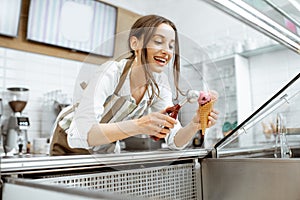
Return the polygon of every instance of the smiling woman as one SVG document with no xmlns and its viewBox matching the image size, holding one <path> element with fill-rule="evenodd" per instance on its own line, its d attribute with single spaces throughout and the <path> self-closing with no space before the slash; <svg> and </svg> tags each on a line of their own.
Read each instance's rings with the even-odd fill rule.
<svg viewBox="0 0 300 200">
<path fill-rule="evenodd" d="M 173 106 L 171 89 L 167 78 L 162 69 L 169 65 L 173 67 L 174 80 L 177 96 L 182 93 L 178 86 L 180 69 L 179 56 L 179 47 L 177 30 L 174 24 L 169 20 L 163 17 L 155 15 L 148 15 L 138 19 L 131 28 L 128 40 L 129 49 L 132 54 L 127 58 L 120 61 L 110 61 L 103 64 L 95 74 L 84 90 L 82 96 L 76 104 L 66 108 L 59 114 L 55 131 L 51 144 L 51 155 L 82 154 L 101 152 L 114 152 L 116 153 L 120 151 L 119 141 L 124 139 L 142 134 L 160 139 L 164 139 L 167 145 L 173 149 L 184 149 L 197 131 L 201 129 L 200 116 L 196 109 L 193 119 L 184 127 L 181 126 L 179 121 L 166 114 L 166 108 Z M 207 127 L 214 125 L 217 119 L 217 112 L 213 109 L 208 118 L 208 122 Z"/>
</svg>

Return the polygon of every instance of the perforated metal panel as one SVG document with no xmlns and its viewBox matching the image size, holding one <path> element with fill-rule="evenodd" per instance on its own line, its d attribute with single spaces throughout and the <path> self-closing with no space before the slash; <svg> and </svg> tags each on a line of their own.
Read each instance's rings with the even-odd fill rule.
<svg viewBox="0 0 300 200">
<path fill-rule="evenodd" d="M 186 200 L 197 199 L 197 179 L 194 164 L 188 163 L 189 164 L 184 164 L 165 166 L 148 168 L 129 170 L 99 173 L 85 175 L 67 176 L 34 180 L 35 181 L 45 184 L 58 184 L 67 187 L 88 189 L 105 192 L 111 192 L 131 195 L 151 198 L 152 199 L 178 199 Z"/>
</svg>

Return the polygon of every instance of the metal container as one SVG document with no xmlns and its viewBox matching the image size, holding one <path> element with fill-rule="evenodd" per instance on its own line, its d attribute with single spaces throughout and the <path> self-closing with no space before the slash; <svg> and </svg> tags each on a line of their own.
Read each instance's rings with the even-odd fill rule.
<svg viewBox="0 0 300 200">
<path fill-rule="evenodd" d="M 135 150 L 155 150 L 160 149 L 162 144 L 164 141 L 165 140 L 160 140 L 156 141 L 146 135 L 142 135 L 139 137 L 130 137 L 123 140 L 125 143 L 125 150 L 130 150 L 128 151 Z"/>
</svg>

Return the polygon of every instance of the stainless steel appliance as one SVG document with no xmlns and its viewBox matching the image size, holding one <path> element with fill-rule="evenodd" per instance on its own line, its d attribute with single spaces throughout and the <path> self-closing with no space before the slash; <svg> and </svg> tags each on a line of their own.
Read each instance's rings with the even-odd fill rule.
<svg viewBox="0 0 300 200">
<path fill-rule="evenodd" d="M 26 145 L 28 140 L 27 131 L 30 124 L 28 117 L 22 114 L 22 112 L 27 104 L 29 93 L 29 89 L 20 87 L 12 87 L 7 89 L 8 99 L 8 103 L 13 112 L 11 114 L 7 122 L 7 127 L 3 134 L 4 141 L 3 145 L 6 155 L 13 154 L 21 154 L 26 151 Z"/>
<path fill-rule="evenodd" d="M 0 129 L 2 134 L 3 126 L 2 120 L 3 110 L 3 105 L 2 96 L 0 99 L 0 126 L 1 128 Z M 0 155 L 4 152 L 3 147 L 3 138 L 1 133 L 0 135 Z"/>
</svg>

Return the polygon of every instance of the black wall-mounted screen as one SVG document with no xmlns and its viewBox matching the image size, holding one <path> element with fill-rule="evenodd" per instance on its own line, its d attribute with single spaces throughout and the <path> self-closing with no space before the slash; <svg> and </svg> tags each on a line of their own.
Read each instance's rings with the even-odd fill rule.
<svg viewBox="0 0 300 200">
<path fill-rule="evenodd" d="M 68 48 L 74 50 L 100 55 L 108 57 L 112 57 L 114 52 L 114 36 L 116 32 L 117 8 L 101 2 L 92 0 L 31 0 L 30 2 L 27 32 L 27 39 L 34 41 L 48 44 Z"/>
<path fill-rule="evenodd" d="M 16 37 L 18 36 L 18 30 L 20 18 L 20 14 L 21 10 L 22 0 L 0 0 L 0 34 L 3 35 L 7 36 Z"/>
</svg>

